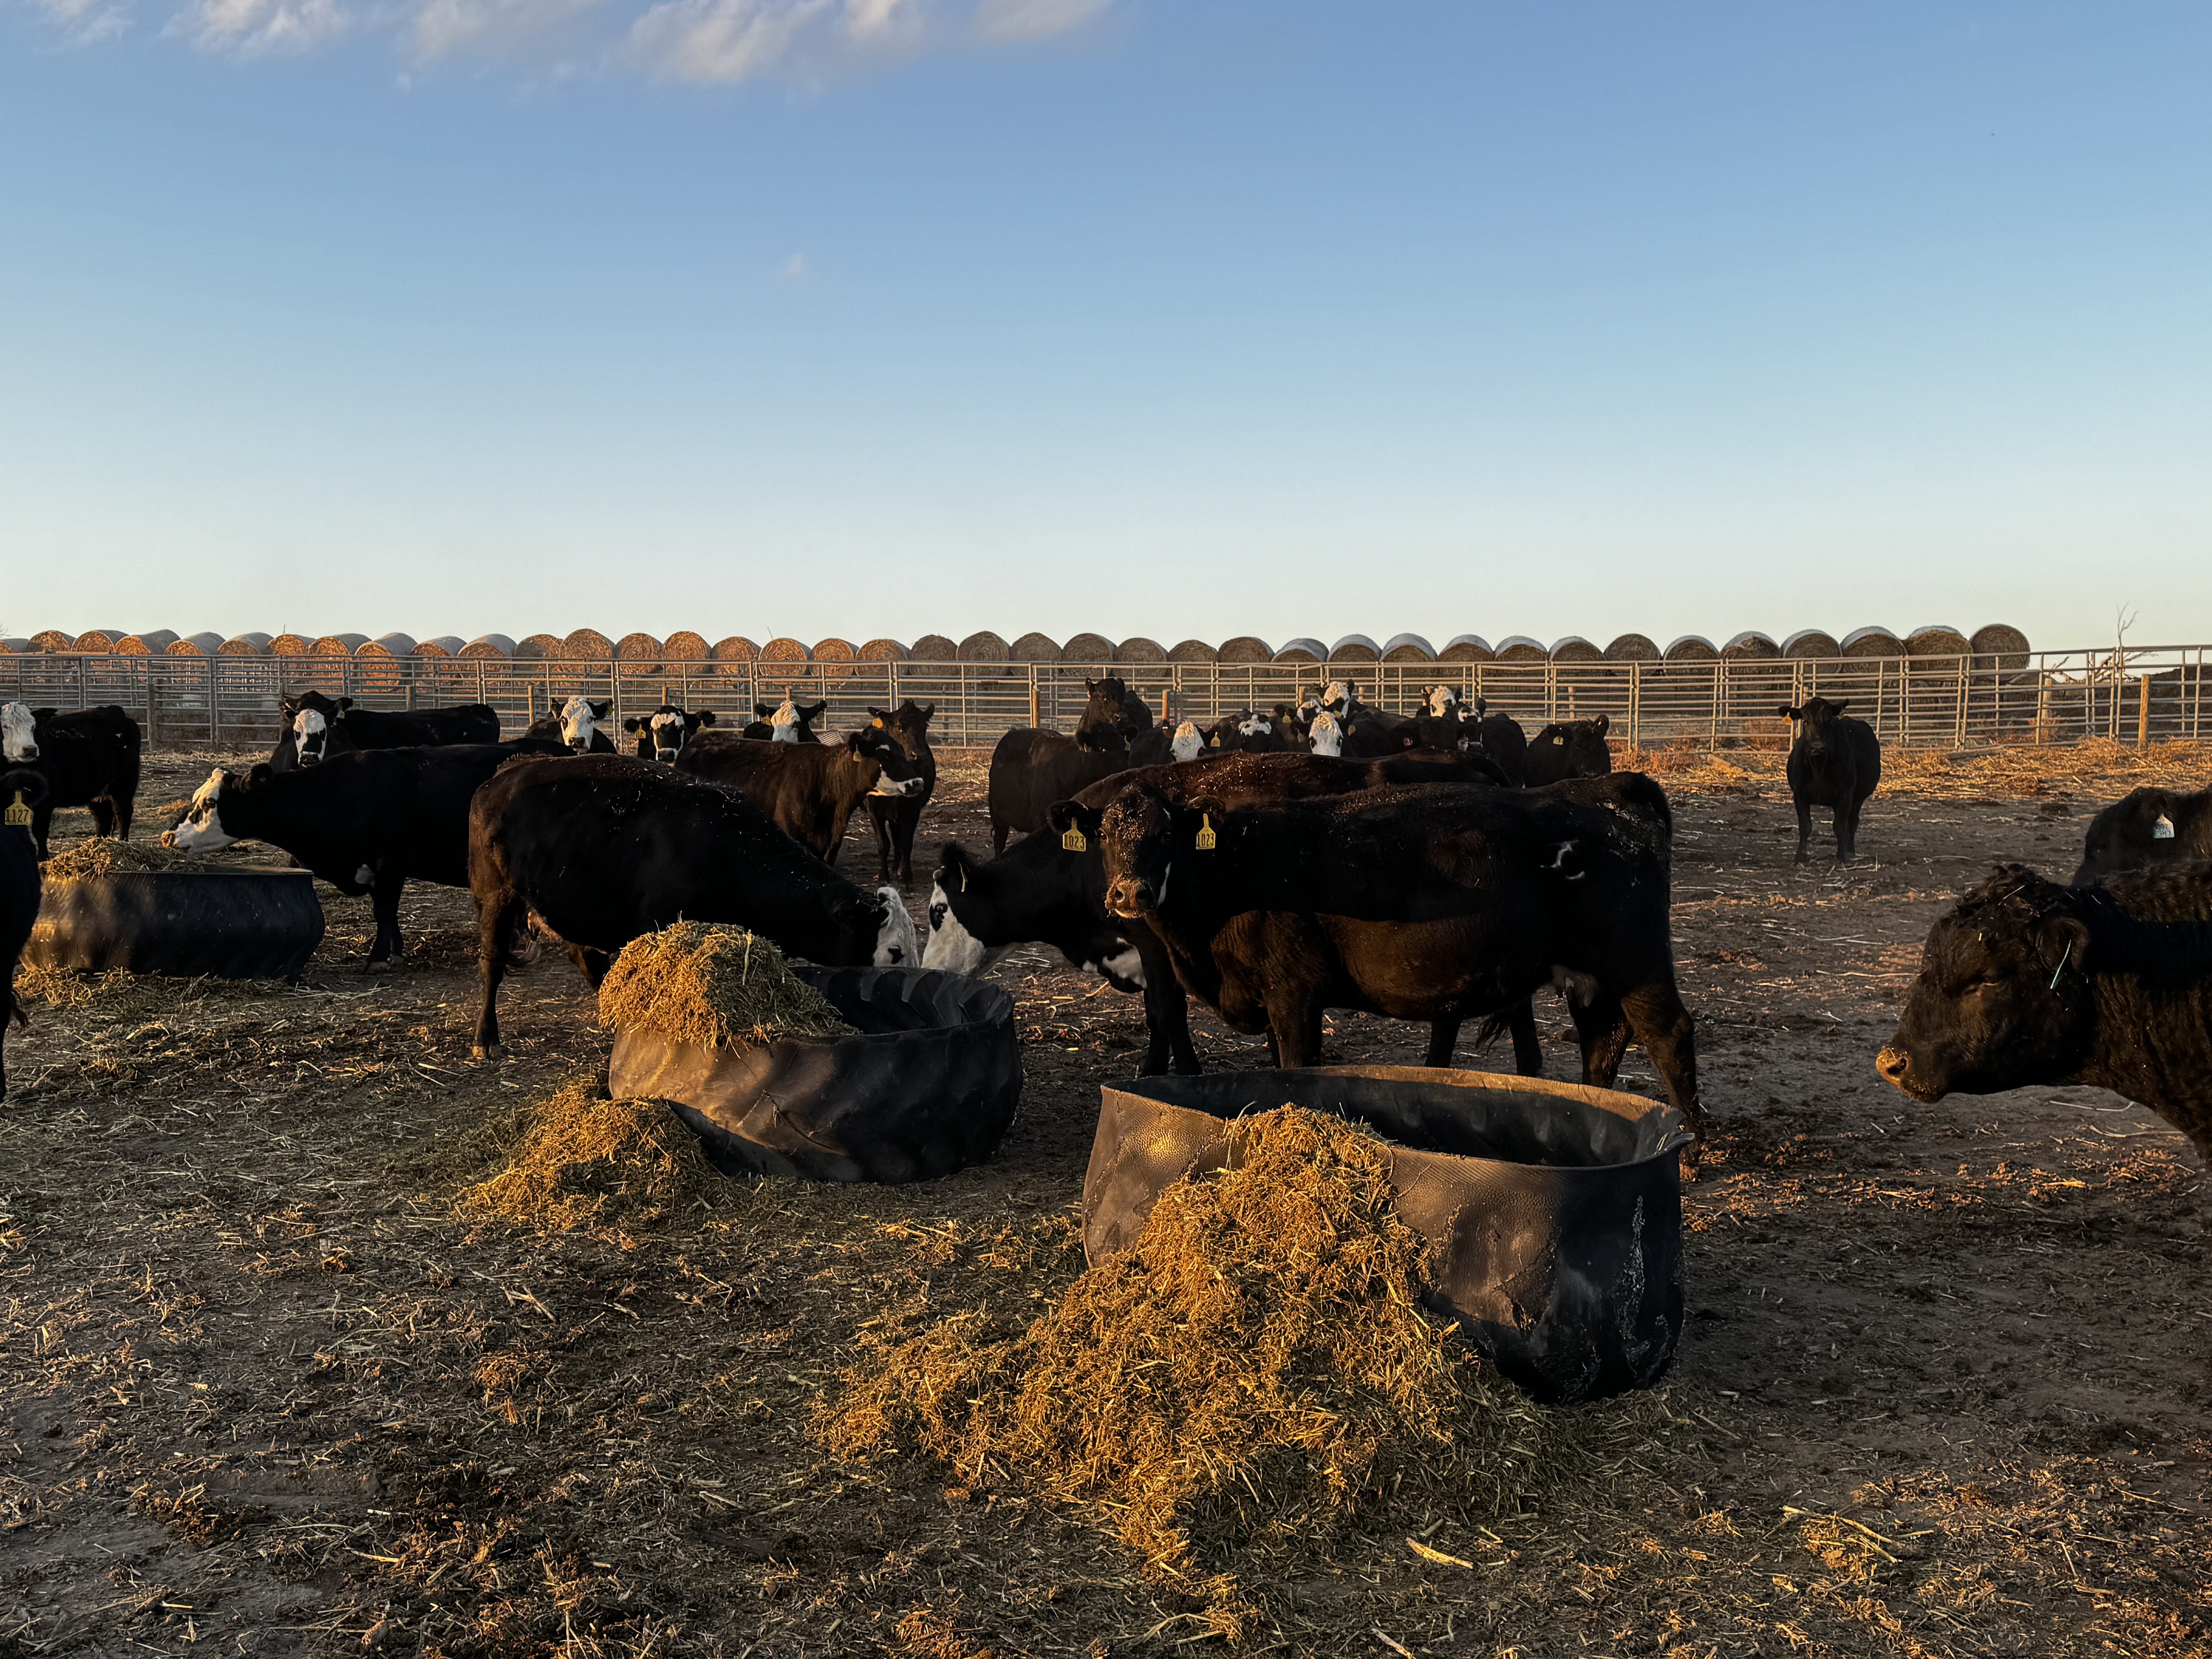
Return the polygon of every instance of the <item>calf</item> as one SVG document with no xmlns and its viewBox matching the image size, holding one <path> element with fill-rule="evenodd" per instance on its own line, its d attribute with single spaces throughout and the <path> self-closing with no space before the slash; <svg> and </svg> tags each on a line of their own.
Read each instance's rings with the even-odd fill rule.
<svg viewBox="0 0 2212 1659">
<path fill-rule="evenodd" d="M 717 717 L 713 711 L 687 711 L 665 702 L 647 714 L 625 718 L 623 730 L 636 735 L 635 757 L 672 764 L 687 744 L 702 728 L 714 726 Z"/>
<path fill-rule="evenodd" d="M 1667 849 L 1651 819 L 1561 794 L 1444 784 L 1398 787 L 1322 799 L 1230 806 L 1206 795 L 1179 800 L 1153 785 L 1124 787 L 1103 811 L 1069 802 L 1068 822 L 1100 842 L 1110 914 L 1148 925 L 1165 945 L 1178 980 L 1237 1030 L 1271 1034 L 1282 1066 L 1316 1063 L 1326 1007 L 1347 1007 L 1441 1024 L 1504 1012 L 1547 983 L 1583 988 L 1621 1011 L 1691 1127 L 1702 1133 L 1692 1022 L 1674 985 Z"/>
<path fill-rule="evenodd" d="M 1033 833 L 1042 829 L 1052 802 L 1072 795 L 1103 777 L 1127 769 L 1131 760 L 1126 744 L 1109 750 L 1084 747 L 1078 738 L 1042 728 L 1018 727 L 1005 733 L 994 749 L 988 772 L 988 807 L 994 854 L 1003 852 L 1012 833 Z"/>
<path fill-rule="evenodd" d="M 1576 777 L 1606 776 L 1613 770 L 1611 751 L 1607 740 L 1610 716 L 1601 714 L 1593 719 L 1547 724 L 1528 746 L 1523 763 L 1523 780 L 1528 787 L 1539 787 Z"/>
<path fill-rule="evenodd" d="M 47 707 L 27 711 L 33 719 L 27 743 L 11 738 L 9 762 L 39 772 L 46 781 L 46 793 L 32 809 L 31 836 L 41 860 L 48 856 L 50 825 L 56 810 L 86 806 L 94 818 L 94 835 L 129 838 L 141 775 L 142 736 L 137 722 L 118 706 L 106 705 L 64 713 Z"/>
<path fill-rule="evenodd" d="M 903 765 L 878 780 L 866 800 L 878 843 L 879 881 L 908 883 L 914 879 L 912 860 L 914 839 L 921 813 L 934 792 L 938 768 L 927 735 L 935 704 L 920 705 L 908 699 L 895 709 L 871 708 L 872 725 L 882 729 L 902 752 Z"/>
<path fill-rule="evenodd" d="M 1799 836 L 1795 862 L 1806 863 L 1814 805 L 1831 807 L 1838 861 L 1854 857 L 1856 832 L 1863 805 L 1879 786 L 1881 762 L 1881 744 L 1870 725 L 1843 714 L 1849 699 L 1831 702 L 1815 696 L 1799 706 L 1781 705 L 1778 714 L 1798 722 L 1797 733 L 1787 762 L 1787 774 L 1797 818 Z"/>
<path fill-rule="evenodd" d="M 349 752 L 318 764 L 281 772 L 264 762 L 242 775 L 217 767 L 195 793 L 186 817 L 162 837 L 165 845 L 187 852 L 208 851 L 245 839 L 264 842 L 290 854 L 295 862 L 349 896 L 370 895 L 376 932 L 366 968 L 378 971 L 404 953 L 398 908 L 407 880 L 466 886 L 470 798 L 501 765 L 518 756 L 561 756 L 556 743 L 527 739 L 500 744 L 457 744 Z"/>
<path fill-rule="evenodd" d="M 738 735 L 745 739 L 811 744 L 820 742 L 812 723 L 823 717 L 830 706 L 826 698 L 808 705 L 799 705 L 788 696 L 778 705 L 756 702 L 756 720 L 743 727 Z"/>
<path fill-rule="evenodd" d="M 871 894 L 847 881 L 787 836 L 750 799 L 670 769 L 620 756 L 514 762 L 475 793 L 469 812 L 469 882 L 477 908 L 483 994 L 474 1047 L 479 1058 L 500 1054 L 496 998 L 521 926 L 532 913 L 564 942 L 594 986 L 629 941 L 681 920 L 741 925 L 765 935 L 787 952 L 827 965 L 912 966 L 917 953 L 913 924 L 894 888 Z"/>
<path fill-rule="evenodd" d="M 906 792 L 918 791 L 922 782 L 919 769 L 884 730 L 871 726 L 828 744 L 766 742 L 716 735 L 699 738 L 686 747 L 675 763 L 679 771 L 741 792 L 757 803 L 782 830 L 834 866 L 853 811 L 875 790 L 887 785 Z"/>
<path fill-rule="evenodd" d="M 12 820 L 0 826 L 0 1101 L 7 1097 L 4 1042 L 9 1024 L 28 1024 L 27 1015 L 12 989 L 15 973 L 40 908 L 42 884 L 39 854 L 26 823 L 20 830 Z M 0 775 L 0 801 L 12 816 L 18 805 L 34 811 L 48 791 L 45 775 L 33 769 L 15 766 Z"/>
<path fill-rule="evenodd" d="M 2082 860 L 2073 878 L 2073 885 L 2083 886 L 2118 875 L 2170 868 L 2189 861 L 2212 859 L 2212 789 L 2187 793 L 2153 787 L 2139 788 L 2097 814 L 2086 832 Z"/>
<path fill-rule="evenodd" d="M 495 708 L 483 703 L 400 711 L 380 711 L 356 707 L 351 696 L 331 698 L 313 690 L 279 702 L 284 725 L 270 763 L 280 769 L 315 765 L 346 752 L 459 744 L 495 744 L 501 739 L 501 723 Z"/>
<path fill-rule="evenodd" d="M 2186 1134 L 2203 1160 L 2212 1164 L 2212 869 L 2202 865 L 2117 878 L 2106 886 L 2060 887 L 2020 865 L 2008 865 L 1965 896 L 1932 927 L 1898 1030 L 1876 1060 L 1879 1074 L 1911 1098 L 1932 1103 L 1949 1093 L 1991 1094 L 2024 1086 L 2082 1083 L 2105 1087 L 2146 1106 Z"/>
<path fill-rule="evenodd" d="M 550 714 L 532 723 L 523 734 L 526 739 L 558 741 L 573 753 L 617 753 L 615 744 L 600 726 L 612 709 L 612 699 L 594 701 L 580 694 L 570 696 L 557 713 Z"/>
</svg>

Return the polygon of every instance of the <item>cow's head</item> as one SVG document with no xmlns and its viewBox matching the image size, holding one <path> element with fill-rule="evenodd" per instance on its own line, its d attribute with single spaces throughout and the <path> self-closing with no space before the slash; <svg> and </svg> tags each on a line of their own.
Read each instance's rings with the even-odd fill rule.
<svg viewBox="0 0 2212 1659">
<path fill-rule="evenodd" d="M 574 752 L 582 754 L 591 750 L 599 722 L 607 718 L 612 706 L 611 699 L 595 702 L 580 693 L 567 700 L 560 712 L 562 741 Z"/>
<path fill-rule="evenodd" d="M 1342 757 L 1344 733 L 1342 725 L 1335 714 L 1324 708 L 1315 714 L 1306 729 L 1311 751 L 1316 755 L 1328 757 Z"/>
<path fill-rule="evenodd" d="M 318 764 L 330 754 L 330 738 L 344 712 L 355 705 L 350 696 L 332 700 L 319 691 L 307 691 L 298 697 L 282 700 L 280 707 L 293 735 L 296 762 L 302 767 Z"/>
<path fill-rule="evenodd" d="M 1462 698 L 1456 688 L 1439 684 L 1429 688 L 1425 696 L 1425 708 L 1431 715 L 1437 718 L 1449 718 L 1458 711 Z"/>
<path fill-rule="evenodd" d="M 2095 994 L 2088 977 L 2097 966 L 2087 910 L 2111 902 L 2100 889 L 2084 892 L 2059 888 L 2022 866 L 2010 865 L 1966 895 L 1931 927 L 1899 1028 L 1876 1060 L 1879 1074 L 1911 1097 L 1931 1103 L 1953 1091 L 1978 1094 L 2071 1080 L 2087 1061 L 2096 1019 Z"/>
<path fill-rule="evenodd" d="M 787 696 L 780 704 L 755 703 L 756 717 L 768 721 L 771 727 L 771 740 L 781 742 L 799 742 L 805 740 L 812 735 L 812 722 L 821 718 L 830 705 L 825 698 L 809 705 L 798 705 L 791 696 Z"/>
<path fill-rule="evenodd" d="M 871 729 L 882 732 L 899 751 L 899 763 L 885 763 L 885 777 L 896 783 L 913 778 L 917 787 L 925 787 L 933 758 L 927 731 L 934 713 L 934 702 L 920 706 L 908 698 L 896 709 L 870 708 Z M 911 793 L 884 788 L 879 779 L 877 793 Z"/>
<path fill-rule="evenodd" d="M 2118 875 L 2184 861 L 2193 856 L 2193 843 L 2177 836 L 2176 820 L 2189 811 L 2176 792 L 2154 787 L 2137 789 L 2096 815 L 2085 836 L 2083 858 L 2071 881 L 2075 887 L 2100 883 Z"/>
<path fill-rule="evenodd" d="M 692 737 L 702 727 L 714 726 L 717 718 L 713 711 L 689 711 L 665 703 L 648 714 L 625 718 L 623 729 L 640 737 L 640 750 L 650 751 L 645 756 L 665 763 L 672 763 Z"/>
<path fill-rule="evenodd" d="M 193 793 L 185 817 L 161 836 L 161 845 L 177 850 L 189 852 L 212 851 L 244 838 L 229 833 L 223 826 L 221 810 L 226 799 L 234 799 L 243 790 L 266 780 L 272 769 L 264 763 L 255 766 L 244 780 L 218 766 Z"/>
<path fill-rule="evenodd" d="M 976 867 L 961 846 L 949 842 L 941 850 L 939 867 L 933 877 L 927 916 L 928 931 L 921 966 L 971 976 L 981 973 L 1012 949 L 1011 945 L 988 946 L 970 931 L 962 916 L 972 902 L 969 896 Z"/>
<path fill-rule="evenodd" d="M 1563 751 L 1565 758 L 1564 775 L 1573 777 L 1604 776 L 1612 771 L 1612 757 L 1606 739 L 1609 726 L 1609 716 L 1602 714 L 1590 720 L 1556 723 L 1545 728 L 1531 745 L 1532 750 L 1547 747 Z"/>
<path fill-rule="evenodd" d="M 1353 684 L 1342 679 L 1331 682 L 1322 693 L 1319 702 L 1322 708 L 1341 715 L 1346 712 L 1356 699 Z"/>
<path fill-rule="evenodd" d="M 40 750 L 34 734 L 35 720 L 30 706 L 21 702 L 9 702 L 0 705 L 0 757 L 11 765 L 36 762 L 40 757 Z"/>
<path fill-rule="evenodd" d="M 1088 700 L 1079 727 L 1105 724 L 1117 729 L 1125 738 L 1139 737 L 1152 728 L 1152 718 L 1148 705 L 1119 676 L 1109 676 L 1098 680 L 1085 680 Z"/>
<path fill-rule="evenodd" d="M 1201 755 L 1206 745 L 1204 738 L 1196 724 L 1186 719 L 1175 728 L 1170 744 L 1172 757 L 1176 763 L 1194 760 Z"/>
<path fill-rule="evenodd" d="M 1796 749 L 1816 759 L 1824 759 L 1840 744 L 1836 721 L 1848 706 L 1848 699 L 1832 702 L 1814 696 L 1798 706 L 1781 705 L 1778 711 L 1780 715 L 1798 722 Z"/>
<path fill-rule="evenodd" d="M 869 792 L 876 795 L 902 797 L 921 791 L 925 782 L 921 764 L 884 730 L 872 725 L 845 734 L 841 744 L 853 757 L 875 762 L 880 770 Z"/>
<path fill-rule="evenodd" d="M 1057 830 L 1078 829 L 1097 844 L 1106 881 L 1106 908 L 1111 915 L 1137 921 L 1156 914 L 1168 901 L 1177 871 L 1184 862 L 1214 855 L 1199 846 L 1201 828 L 1212 828 L 1217 844 L 1225 814 L 1219 801 L 1203 797 L 1179 805 L 1157 787 L 1140 786 L 1122 789 L 1103 811 L 1072 799 L 1053 804 L 1048 819 Z"/>
</svg>

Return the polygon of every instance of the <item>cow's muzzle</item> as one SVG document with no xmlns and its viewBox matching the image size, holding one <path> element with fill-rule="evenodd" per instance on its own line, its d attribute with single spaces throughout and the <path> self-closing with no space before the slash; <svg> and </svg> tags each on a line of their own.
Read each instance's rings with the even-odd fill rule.
<svg viewBox="0 0 2212 1659">
<path fill-rule="evenodd" d="M 1125 919 L 1137 919 L 1157 910 L 1157 898 L 1152 884 L 1140 878 L 1125 877 L 1110 883 L 1106 897 L 1106 904 L 1109 913 Z"/>
<path fill-rule="evenodd" d="M 1946 1091 L 1913 1077 L 1909 1054 L 1892 1042 L 1880 1051 L 1875 1062 L 1875 1069 L 1883 1079 L 1909 1097 L 1925 1103 L 1941 1099 Z"/>
</svg>

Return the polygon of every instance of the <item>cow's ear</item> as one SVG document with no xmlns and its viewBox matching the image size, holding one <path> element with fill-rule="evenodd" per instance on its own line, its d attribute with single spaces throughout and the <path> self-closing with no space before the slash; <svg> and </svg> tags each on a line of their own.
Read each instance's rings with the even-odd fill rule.
<svg viewBox="0 0 2212 1659">
<path fill-rule="evenodd" d="M 341 696 L 337 701 L 336 706 L 342 713 L 355 706 L 355 700 L 349 696 Z"/>
<path fill-rule="evenodd" d="M 810 721 L 819 719 L 825 714 L 829 705 L 827 698 L 819 701 L 799 710 L 802 718 Z"/>
<path fill-rule="evenodd" d="M 1833 701 L 1828 704 L 1828 711 L 1832 715 L 1839 714 L 1848 707 L 1850 699 L 1846 698 Z"/>
<path fill-rule="evenodd" d="M 713 710 L 697 711 L 694 717 L 699 726 L 712 726 L 717 723 L 717 715 Z"/>
<path fill-rule="evenodd" d="M 601 701 L 592 705 L 592 712 L 595 719 L 603 718 L 611 711 L 612 699 Z"/>
<path fill-rule="evenodd" d="M 2052 983 L 2057 984 L 2069 969 L 2083 968 L 2089 961 L 2091 943 L 2089 930 L 2082 921 L 2072 915 L 2057 915 L 2045 917 L 2036 925 L 2044 962 L 2052 968 Z"/>
<path fill-rule="evenodd" d="M 1051 830 L 1064 833 L 1072 829 L 1079 830 L 1091 840 L 1097 837 L 1103 818 L 1103 811 L 1071 799 L 1054 802 L 1048 810 L 1047 819 Z"/>
<path fill-rule="evenodd" d="M 931 703 L 920 707 L 920 714 L 925 725 L 933 716 L 937 706 L 933 701 Z"/>
<path fill-rule="evenodd" d="M 1601 738 L 1604 737 L 1609 730 L 1609 714 L 1601 713 L 1592 723 L 1592 730 Z"/>
<path fill-rule="evenodd" d="M 249 789 L 258 788 L 266 785 L 274 775 L 274 769 L 268 762 L 261 762 L 253 766 L 248 773 L 245 781 L 245 787 Z"/>
<path fill-rule="evenodd" d="M 1778 716 L 1795 720 L 1801 718 L 1801 711 L 1796 708 L 1785 703 L 1778 707 Z"/>
<path fill-rule="evenodd" d="M 642 717 L 635 716 L 625 719 L 623 728 L 627 732 L 635 733 L 640 731 L 645 723 Z"/>
<path fill-rule="evenodd" d="M 757 718 L 763 720 L 770 720 L 777 711 L 778 706 L 757 702 L 755 705 L 755 714 Z"/>
</svg>

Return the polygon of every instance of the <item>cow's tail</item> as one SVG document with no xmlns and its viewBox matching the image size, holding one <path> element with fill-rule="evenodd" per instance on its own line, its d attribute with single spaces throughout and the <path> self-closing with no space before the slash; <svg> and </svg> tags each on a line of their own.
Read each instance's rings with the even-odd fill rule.
<svg viewBox="0 0 2212 1659">
<path fill-rule="evenodd" d="M 1473 1048 L 1478 1053 L 1493 1046 L 1511 1028 L 1509 1014 L 1502 1012 L 1486 1017 L 1473 1038 Z"/>
</svg>

